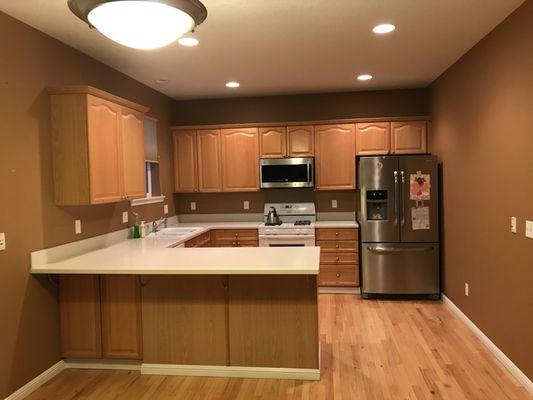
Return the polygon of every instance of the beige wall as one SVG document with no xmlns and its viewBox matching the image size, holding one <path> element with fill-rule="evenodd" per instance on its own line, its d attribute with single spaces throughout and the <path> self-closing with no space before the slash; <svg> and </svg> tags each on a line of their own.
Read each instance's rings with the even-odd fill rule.
<svg viewBox="0 0 533 400">
<path fill-rule="evenodd" d="M 73 84 L 89 84 L 152 108 L 149 114 L 159 120 L 158 142 L 161 159 L 161 178 L 164 193 L 170 193 L 172 183 L 169 135 L 166 128 L 169 124 L 172 100 L 152 90 L 75 50 L 5 15 L 0 13 L 0 152 L 0 232 L 6 232 L 7 250 L 0 253 L 0 327 L 0 398 L 3 398 L 59 360 L 59 342 L 56 288 L 44 277 L 37 278 L 29 274 L 29 252 L 36 250 L 124 228 L 121 222 L 121 212 L 130 209 L 126 203 L 83 207 L 56 207 L 53 203 L 53 185 L 51 169 L 51 151 L 49 121 L 49 99 L 45 90 L 49 86 Z M 162 204 L 134 208 L 143 218 L 150 220 L 163 214 Z M 74 219 L 82 219 L 83 235 L 74 235 Z M 169 215 L 175 214 L 172 200 Z"/>
<path fill-rule="evenodd" d="M 533 380 L 533 240 L 524 237 L 525 219 L 533 220 L 533 1 L 529 0 L 462 58 L 432 85 L 433 148 L 443 162 L 443 192 L 444 292 L 529 377 Z M 510 233 L 510 216 L 518 217 L 518 234 Z M 470 284 L 470 297 L 464 295 L 464 282 Z"/>
</svg>

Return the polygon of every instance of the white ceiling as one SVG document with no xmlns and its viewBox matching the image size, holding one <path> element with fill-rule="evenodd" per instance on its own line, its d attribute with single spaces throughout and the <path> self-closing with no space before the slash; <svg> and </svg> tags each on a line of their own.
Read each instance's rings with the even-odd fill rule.
<svg viewBox="0 0 533 400">
<path fill-rule="evenodd" d="M 68 44 L 161 92 L 175 98 L 239 96 L 417 87 L 427 86 L 525 0 L 202 0 L 208 11 L 208 17 L 195 34 L 201 44 L 195 48 L 184 48 L 176 43 L 158 50 L 144 51 L 127 48 L 114 43 L 86 25 L 69 11 L 66 0 L 0 0 L 0 10 Z M 371 32 L 373 25 L 388 21 L 398 26 L 396 32 L 385 36 L 377 36 Z M 375 78 L 368 82 L 360 82 L 355 79 L 359 73 L 371 73 Z M 228 80 L 238 80 L 242 85 L 239 89 L 229 90 L 224 85 Z M 157 79 L 169 79 L 168 83 L 157 83 Z"/>
</svg>

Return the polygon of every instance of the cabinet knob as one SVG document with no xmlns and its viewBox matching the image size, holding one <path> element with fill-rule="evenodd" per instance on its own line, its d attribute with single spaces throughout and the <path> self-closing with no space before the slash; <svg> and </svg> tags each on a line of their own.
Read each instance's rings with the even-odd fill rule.
<svg viewBox="0 0 533 400">
<path fill-rule="evenodd" d="M 231 243 L 233 244 L 231 245 L 236 246 L 236 242 L 235 241 Z"/>
<path fill-rule="evenodd" d="M 237 246 L 240 246 L 240 242 L 237 242 Z"/>
<path fill-rule="evenodd" d="M 339 236 L 339 232 L 335 232 L 335 236 Z"/>
<path fill-rule="evenodd" d="M 336 273 L 336 277 L 339 278 L 340 278 L 340 273 Z"/>
<path fill-rule="evenodd" d="M 336 244 L 335 248 L 336 247 L 338 250 L 339 248 L 339 244 Z"/>
<path fill-rule="evenodd" d="M 338 258 L 337 256 L 336 261 L 339 262 L 340 260 L 339 256 Z"/>
</svg>

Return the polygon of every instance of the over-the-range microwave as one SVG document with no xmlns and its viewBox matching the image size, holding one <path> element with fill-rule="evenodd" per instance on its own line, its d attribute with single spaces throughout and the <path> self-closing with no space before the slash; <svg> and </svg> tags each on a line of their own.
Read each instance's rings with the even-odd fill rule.
<svg viewBox="0 0 533 400">
<path fill-rule="evenodd" d="M 307 157 L 305 158 L 264 158 L 260 160 L 260 172 L 261 188 L 310 188 L 314 187 L 314 157 Z"/>
</svg>

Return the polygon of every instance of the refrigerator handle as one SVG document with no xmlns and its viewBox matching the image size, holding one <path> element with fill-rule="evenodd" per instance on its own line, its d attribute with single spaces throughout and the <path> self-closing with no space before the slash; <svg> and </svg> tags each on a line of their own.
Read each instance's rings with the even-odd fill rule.
<svg viewBox="0 0 533 400">
<path fill-rule="evenodd" d="M 395 196 L 399 196 L 398 176 L 398 171 L 395 170 L 393 173 L 394 175 L 395 192 Z M 398 221 L 399 210 L 398 203 L 398 199 L 395 198 L 394 205 L 395 216 L 394 220 L 394 224 L 397 225 Z"/>
<path fill-rule="evenodd" d="M 399 196 L 400 194 L 400 207 L 402 215 L 401 216 L 401 226 L 404 226 L 405 222 L 405 214 L 403 198 L 403 194 L 405 179 L 405 174 L 403 170 L 400 172 L 401 176 L 401 190 Z"/>
<path fill-rule="evenodd" d="M 422 252 L 433 251 L 434 247 L 433 246 L 427 247 L 418 247 L 398 248 L 394 248 L 375 246 L 368 246 L 367 249 L 372 252 L 377 253 L 395 253 L 418 252 Z"/>
</svg>

